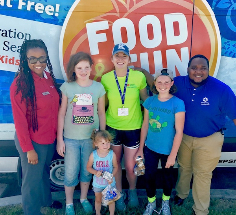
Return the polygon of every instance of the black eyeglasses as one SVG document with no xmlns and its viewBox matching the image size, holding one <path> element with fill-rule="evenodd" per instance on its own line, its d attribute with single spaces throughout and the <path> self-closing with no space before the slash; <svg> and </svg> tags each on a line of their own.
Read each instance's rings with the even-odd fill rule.
<svg viewBox="0 0 236 215">
<path fill-rule="evenodd" d="M 35 64 L 39 61 L 41 63 L 46 63 L 47 61 L 47 56 L 42 56 L 38 58 L 34 57 L 31 57 L 27 58 L 28 62 L 31 64 Z"/>
</svg>

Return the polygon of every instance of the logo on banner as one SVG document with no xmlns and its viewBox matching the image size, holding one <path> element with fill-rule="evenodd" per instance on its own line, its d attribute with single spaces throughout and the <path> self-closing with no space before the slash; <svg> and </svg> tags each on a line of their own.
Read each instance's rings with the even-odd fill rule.
<svg viewBox="0 0 236 215">
<path fill-rule="evenodd" d="M 71 8 L 67 16 L 63 26 L 60 41 L 60 58 L 62 70 L 65 69 L 71 55 L 77 52 L 82 51 L 90 53 L 94 61 L 94 67 L 91 75 L 94 80 L 99 80 L 102 74 L 112 70 L 114 66 L 111 61 L 111 54 L 114 44 L 124 43 L 130 48 L 131 65 L 144 68 L 152 74 L 158 69 L 166 67 L 175 72 L 175 76 L 187 74 L 187 65 L 189 60 L 190 52 L 192 56 L 196 54 L 203 54 L 210 60 L 210 75 L 216 76 L 218 70 L 221 53 L 221 46 L 219 29 L 214 15 L 206 0 L 195 1 L 194 10 L 193 14 L 193 0 L 177 0 L 173 1 L 165 0 L 99 0 L 99 7 L 96 0 L 77 0 Z"/>
</svg>

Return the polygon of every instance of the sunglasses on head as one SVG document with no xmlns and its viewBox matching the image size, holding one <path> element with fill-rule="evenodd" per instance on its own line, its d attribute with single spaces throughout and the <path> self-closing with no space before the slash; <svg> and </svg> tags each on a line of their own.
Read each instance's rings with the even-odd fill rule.
<svg viewBox="0 0 236 215">
<path fill-rule="evenodd" d="M 27 58 L 28 62 L 31 64 L 36 64 L 38 60 L 40 63 L 46 63 L 47 61 L 47 56 L 42 56 L 38 58 L 34 57 L 31 57 Z"/>
</svg>

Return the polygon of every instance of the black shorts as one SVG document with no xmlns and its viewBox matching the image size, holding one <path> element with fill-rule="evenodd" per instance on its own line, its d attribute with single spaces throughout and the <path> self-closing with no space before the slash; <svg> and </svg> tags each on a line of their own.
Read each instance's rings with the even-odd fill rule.
<svg viewBox="0 0 236 215">
<path fill-rule="evenodd" d="M 113 145 L 118 146 L 123 144 L 125 146 L 129 148 L 138 148 L 140 144 L 140 135 L 141 129 L 129 130 L 119 130 L 112 128 L 108 126 L 106 126 L 106 130 L 111 134 L 113 138 L 113 142 L 110 144 Z"/>
</svg>

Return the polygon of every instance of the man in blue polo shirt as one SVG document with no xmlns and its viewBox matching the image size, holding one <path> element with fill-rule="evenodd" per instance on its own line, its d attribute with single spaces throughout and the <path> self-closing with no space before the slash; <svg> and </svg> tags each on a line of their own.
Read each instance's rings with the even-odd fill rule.
<svg viewBox="0 0 236 215">
<path fill-rule="evenodd" d="M 182 205 L 184 200 L 188 196 L 190 189 L 190 182 L 193 174 L 193 180 L 192 191 L 194 202 L 193 209 L 196 215 L 204 215 L 209 213 L 208 209 L 210 202 L 210 189 L 212 174 L 212 172 L 217 165 L 221 155 L 221 150 L 224 139 L 223 130 L 225 123 L 225 117 L 227 116 L 234 121 L 235 126 L 236 124 L 236 99 L 234 94 L 230 87 L 218 80 L 209 76 L 209 61 L 204 55 L 196 55 L 191 58 L 188 64 L 188 76 L 180 76 L 175 78 L 174 81 L 178 89 L 177 93 L 175 95 L 184 101 L 186 108 L 186 114 L 183 139 L 180 147 L 178 153 L 179 173 L 176 188 L 177 194 L 174 199 L 175 205 Z"/>
<path fill-rule="evenodd" d="M 194 202 L 193 209 L 195 214 L 200 215 L 205 215 L 209 213 L 208 209 L 210 202 L 210 191 L 212 172 L 217 165 L 221 155 L 221 151 L 224 139 L 223 130 L 225 123 L 225 117 L 227 116 L 234 121 L 235 126 L 236 124 L 236 99 L 234 94 L 230 87 L 209 75 L 209 61 L 204 55 L 195 55 L 190 60 L 188 64 L 188 75 L 174 78 L 174 82 L 178 89 L 175 95 L 179 98 L 184 101 L 186 110 L 185 119 L 184 133 L 177 157 L 179 165 L 178 179 L 176 187 L 177 194 L 174 199 L 174 203 L 179 206 L 183 204 L 184 200 L 188 195 L 190 190 L 190 182 L 193 175 L 193 180 L 192 191 Z M 153 76 L 145 70 L 141 69 L 141 71 L 145 74 L 149 87 L 153 82 Z"/>
</svg>

